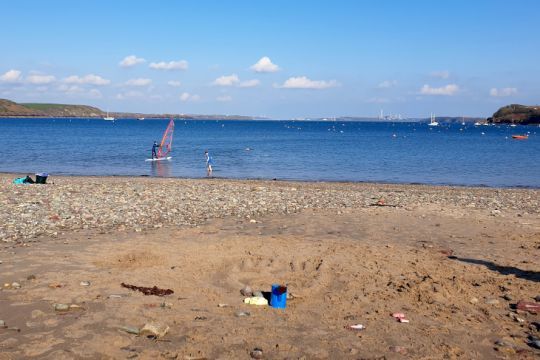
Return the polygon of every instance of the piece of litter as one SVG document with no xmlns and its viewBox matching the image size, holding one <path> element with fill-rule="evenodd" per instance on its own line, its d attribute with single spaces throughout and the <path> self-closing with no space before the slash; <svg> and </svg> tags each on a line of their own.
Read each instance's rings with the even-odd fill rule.
<svg viewBox="0 0 540 360">
<path fill-rule="evenodd" d="M 262 297 L 249 297 L 244 299 L 244 303 L 252 305 L 262 305 L 260 306 L 268 305 L 268 301 L 266 298 Z"/>
<path fill-rule="evenodd" d="M 82 286 L 89 286 L 92 284 L 88 281 L 81 281 L 80 284 Z"/>
<path fill-rule="evenodd" d="M 400 318 L 397 320 L 401 323 L 409 323 L 409 320 L 404 318 Z"/>
<path fill-rule="evenodd" d="M 405 318 L 405 314 L 404 313 L 396 312 L 397 313 L 393 313 L 391 316 L 397 319 L 404 318 Z"/>
<path fill-rule="evenodd" d="M 352 330 L 361 330 L 365 329 L 365 326 L 362 324 L 357 324 L 353 325 L 345 326 L 345 328 L 348 328 Z"/>
</svg>

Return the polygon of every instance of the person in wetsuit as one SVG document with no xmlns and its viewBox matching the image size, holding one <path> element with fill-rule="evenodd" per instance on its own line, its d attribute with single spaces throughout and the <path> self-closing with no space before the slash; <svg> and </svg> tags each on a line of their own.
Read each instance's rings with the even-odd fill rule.
<svg viewBox="0 0 540 360">
<path fill-rule="evenodd" d="M 157 158 L 157 149 L 159 148 L 159 144 L 158 146 L 157 141 L 154 141 L 152 148 L 152 159 Z"/>
</svg>

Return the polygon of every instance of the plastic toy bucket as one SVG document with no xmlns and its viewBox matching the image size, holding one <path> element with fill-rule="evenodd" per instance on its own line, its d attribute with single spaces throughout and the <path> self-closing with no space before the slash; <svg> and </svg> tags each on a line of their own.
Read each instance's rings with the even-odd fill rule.
<svg viewBox="0 0 540 360">
<path fill-rule="evenodd" d="M 276 308 L 286 308 L 287 291 L 287 287 L 283 285 L 275 284 L 272 285 L 271 293 L 270 306 Z"/>
</svg>

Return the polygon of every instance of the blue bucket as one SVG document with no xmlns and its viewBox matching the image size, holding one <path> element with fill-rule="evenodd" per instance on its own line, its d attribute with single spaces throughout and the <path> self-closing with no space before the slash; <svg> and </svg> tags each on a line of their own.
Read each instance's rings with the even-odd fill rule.
<svg viewBox="0 0 540 360">
<path fill-rule="evenodd" d="M 287 291 L 287 287 L 283 285 L 275 284 L 273 284 L 272 287 L 271 293 L 270 306 L 276 308 L 286 308 Z"/>
</svg>

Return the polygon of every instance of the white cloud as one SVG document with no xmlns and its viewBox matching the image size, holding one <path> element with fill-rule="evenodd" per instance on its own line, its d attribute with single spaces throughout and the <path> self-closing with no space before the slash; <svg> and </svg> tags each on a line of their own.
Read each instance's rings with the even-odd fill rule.
<svg viewBox="0 0 540 360">
<path fill-rule="evenodd" d="M 436 78 L 444 79 L 448 79 L 450 76 L 450 72 L 447 70 L 443 70 L 441 71 L 437 71 L 431 72 L 430 76 Z"/>
<path fill-rule="evenodd" d="M 489 94 L 493 97 L 506 97 L 511 96 L 517 94 L 517 88 L 503 88 L 499 89 L 495 88 L 491 88 Z"/>
<path fill-rule="evenodd" d="M 134 55 L 129 55 L 131 56 L 126 56 L 120 63 L 119 61 L 119 66 L 126 68 L 128 67 L 132 67 L 140 63 L 143 63 L 147 61 L 143 58 L 138 58 L 138 57 Z"/>
<path fill-rule="evenodd" d="M 125 84 L 129 86 L 146 86 L 152 83 L 152 81 L 151 79 L 143 78 L 135 78 L 137 79 L 132 79 L 128 80 Z"/>
<path fill-rule="evenodd" d="M 154 62 L 150 63 L 149 67 L 153 69 L 160 70 L 186 70 L 188 67 L 188 62 L 184 60 L 178 60 L 180 61 L 160 62 Z"/>
<path fill-rule="evenodd" d="M 179 81 L 171 80 L 167 82 L 167 84 L 173 87 L 179 87 L 181 86 L 181 82 Z"/>
<path fill-rule="evenodd" d="M 276 72 L 280 70 L 279 66 L 273 63 L 272 62 L 269 57 L 265 56 L 264 56 L 256 63 L 250 67 L 254 72 L 269 73 Z"/>
<path fill-rule="evenodd" d="M 179 98 L 182 102 L 189 102 L 187 101 L 194 102 L 200 100 L 200 96 L 195 94 L 191 94 L 187 92 L 185 92 L 181 94 Z"/>
<path fill-rule="evenodd" d="M 19 82 L 21 79 L 21 71 L 12 69 L 0 76 L 0 81 L 3 82 L 8 82 L 12 83 L 15 82 Z"/>
<path fill-rule="evenodd" d="M 260 83 L 261 82 L 257 79 L 250 79 L 252 80 L 247 80 L 240 83 L 239 86 L 239 87 L 246 88 L 255 87 L 259 85 Z"/>
<path fill-rule="evenodd" d="M 222 96 L 218 96 L 216 99 L 217 101 L 222 102 L 227 102 L 232 101 L 232 97 L 228 95 L 224 95 Z"/>
<path fill-rule="evenodd" d="M 56 80 L 55 76 L 51 75 L 32 74 L 27 76 L 26 77 L 26 81 L 32 84 L 37 84 L 41 85 L 45 84 L 49 84 L 55 81 Z"/>
<path fill-rule="evenodd" d="M 459 91 L 459 86 L 455 84 L 449 84 L 445 86 L 441 87 L 432 87 L 426 84 L 420 89 L 420 94 L 425 95 L 436 95 L 451 96 L 455 94 Z"/>
<path fill-rule="evenodd" d="M 277 87 L 293 89 L 323 89 L 335 87 L 341 85 L 337 81 L 333 80 L 326 81 L 322 80 L 312 80 L 304 76 L 299 77 L 291 77 L 284 82 L 283 85 Z"/>
<path fill-rule="evenodd" d="M 396 86 L 397 85 L 397 81 L 395 80 L 386 80 L 380 83 L 379 83 L 377 87 L 382 89 L 383 88 L 392 88 Z"/>
<path fill-rule="evenodd" d="M 101 92 L 99 90 L 95 89 L 86 90 L 86 89 L 80 86 L 76 85 L 72 85 L 61 84 L 57 89 L 67 95 L 74 95 L 81 96 L 89 98 L 102 98 L 103 96 Z"/>
<path fill-rule="evenodd" d="M 232 86 L 240 82 L 239 78 L 236 74 L 232 74 L 227 76 L 222 76 L 216 79 L 213 83 L 213 85 L 220 86 Z"/>
<path fill-rule="evenodd" d="M 69 84 L 83 84 L 102 85 L 106 85 L 110 83 L 111 81 L 107 79 L 105 79 L 100 76 L 92 74 L 89 74 L 82 77 L 75 75 L 70 76 L 64 79 L 63 82 Z"/>
</svg>

